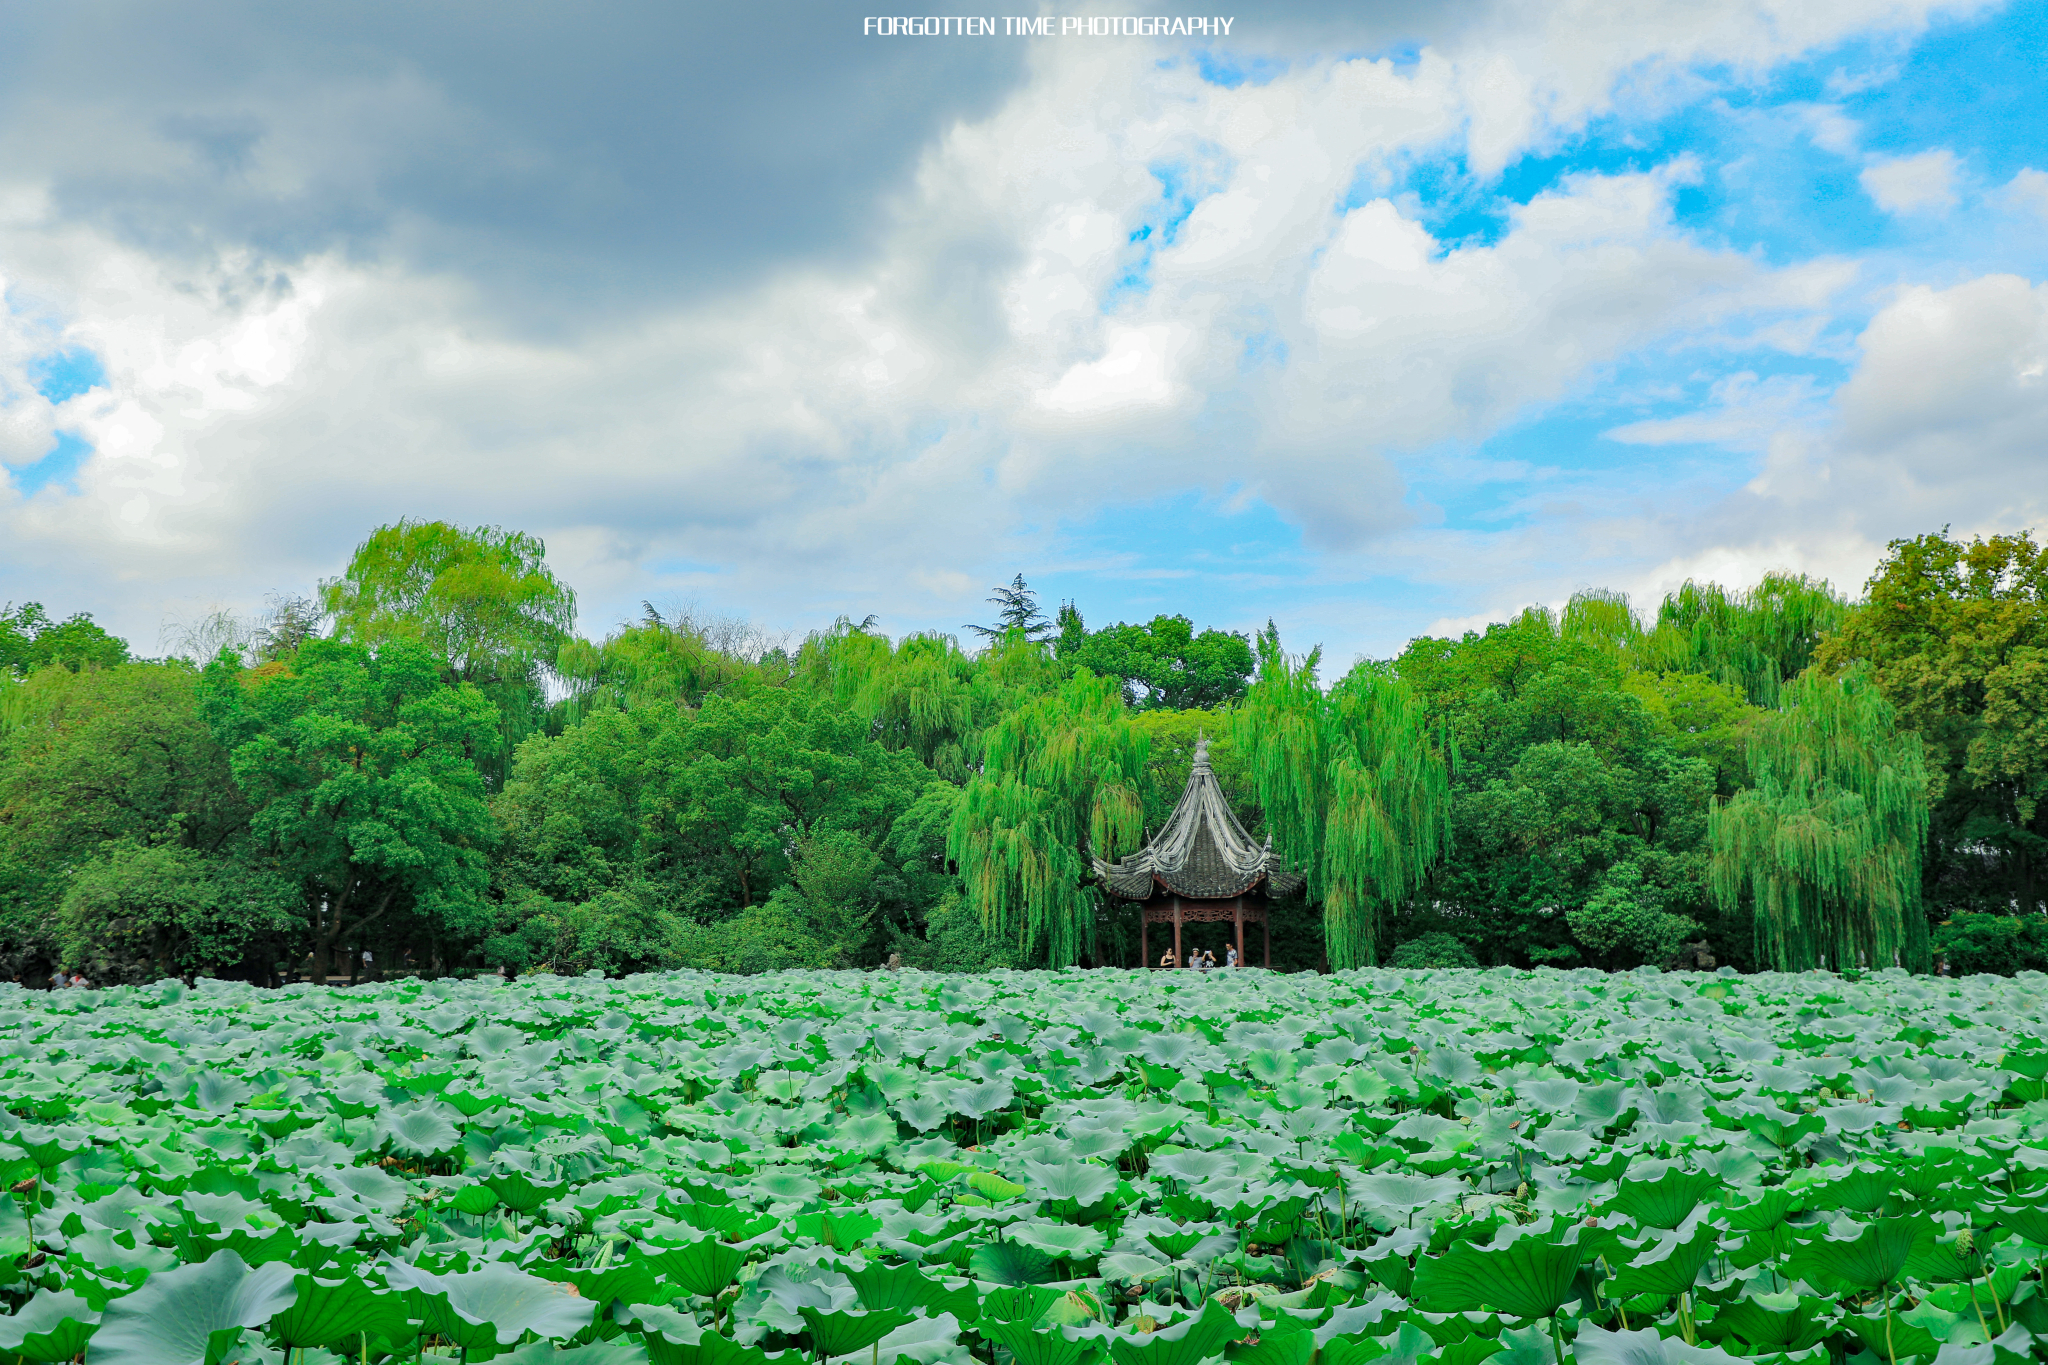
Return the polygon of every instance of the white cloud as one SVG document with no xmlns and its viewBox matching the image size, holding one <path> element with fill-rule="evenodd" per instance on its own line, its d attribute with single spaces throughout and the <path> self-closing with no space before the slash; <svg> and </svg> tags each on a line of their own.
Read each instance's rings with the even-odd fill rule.
<svg viewBox="0 0 2048 1365">
<path fill-rule="evenodd" d="M 2005 187 L 2005 196 L 2011 201 L 2022 205 L 2048 223 L 2048 173 L 2032 168 L 2022 168 Z"/>
<path fill-rule="evenodd" d="M 1795 385 L 1781 385 L 1774 400 L 1766 382 L 1732 394 L 1720 410 L 1700 415 L 1697 430 L 1739 447 L 1762 440 L 1763 469 L 1738 492 L 1694 506 L 1677 499 L 1655 511 L 1584 518 L 1503 538 L 1490 555 L 1531 563 L 1550 550 L 1564 563 L 1584 567 L 1590 556 L 1565 548 L 1570 536 L 1602 549 L 1613 566 L 1605 581 L 1630 588 L 1638 601 L 1651 601 L 1691 577 L 1741 584 L 1777 567 L 1815 574 L 1855 592 L 1891 541 L 1952 526 L 1959 535 L 2005 532 L 2048 524 L 2048 482 L 2042 478 L 2041 434 L 2048 429 L 2048 285 L 1995 274 L 1943 289 L 1909 287 L 1874 317 L 1859 337 L 1859 360 L 1823 420 L 1815 420 Z M 1682 418 L 1668 426 L 1649 424 L 1653 437 L 1685 432 Z M 1546 600 L 1561 600 L 1571 588 L 1560 574 Z M 1767 420 L 1775 404 L 1790 415 L 1781 426 Z"/>
<path fill-rule="evenodd" d="M 783 627 L 878 610 L 890 629 L 967 620 L 985 583 L 1048 546 L 1058 519 L 1186 490 L 1270 502 L 1326 549 L 1423 536 L 1394 456 L 1447 441 L 1473 441 L 1562 396 L 1632 349 L 1720 328 L 1800 330 L 1844 282 L 1836 263 L 1782 267 L 1697 239 L 1672 221 L 1671 195 L 1697 168 L 1567 180 L 1513 210 L 1497 241 L 1448 249 L 1394 197 L 1346 207 L 1351 186 L 1458 153 L 1483 175 L 1614 108 L 1650 109 L 1694 93 L 1696 65 L 1760 70 L 1856 31 L 1913 29 L 1932 7 L 1895 0 L 1614 6 L 1582 0 L 1559 8 L 1512 7 L 1426 47 L 1413 62 L 1302 59 L 1268 84 L 1222 89 L 1141 44 L 1041 45 L 1029 76 L 992 114 L 952 124 L 879 220 L 856 225 L 879 245 L 859 262 L 792 267 L 720 299 L 654 308 L 625 325 L 508 333 L 491 298 L 455 264 L 436 271 L 366 251 L 263 257 L 232 250 L 153 252 L 64 213 L 33 177 L 0 184 L 0 255 L 12 300 L 37 299 L 38 319 L 0 318 L 0 459 L 36 450 L 60 416 L 24 389 L 25 365 L 49 348 L 43 312 L 103 358 L 109 383 L 61 414 L 97 447 L 74 496 L 0 494 L 0 571 L 58 601 L 82 601 L 143 640 L 179 603 L 307 585 L 374 524 L 407 515 L 510 523 L 545 534 L 560 570 L 582 589 L 590 630 L 665 589 L 685 589 Z M 1454 580 L 1516 572 L 1498 552 L 1441 535 L 1419 554 Z M 1667 557 L 1661 530 L 1616 531 L 1610 557 L 1637 566 Z M 1189 187 L 1193 209 L 1169 234 L 1162 176 Z M 273 142 L 244 194 L 293 171 Z"/>
<path fill-rule="evenodd" d="M 1909 156 L 1874 161 L 1861 173 L 1860 180 L 1866 192 L 1879 207 L 1892 214 L 1944 211 L 1954 206 L 1957 161 L 1953 153 L 1945 149 L 1937 149 Z"/>
<path fill-rule="evenodd" d="M 1846 115 L 1839 107 L 1828 105 L 1808 106 L 1802 111 L 1812 140 L 1817 147 L 1840 156 L 1851 157 L 1858 155 L 1861 125 Z"/>
<path fill-rule="evenodd" d="M 1776 376 L 1760 379 L 1754 372 L 1744 371 L 1717 381 L 1711 388 L 1712 408 L 1669 418 L 1647 419 L 1603 431 L 1604 439 L 1632 445 L 1712 444 L 1733 450 L 1762 450 L 1789 427 L 1812 425 L 1818 417 L 1815 383 L 1807 376 Z"/>
</svg>

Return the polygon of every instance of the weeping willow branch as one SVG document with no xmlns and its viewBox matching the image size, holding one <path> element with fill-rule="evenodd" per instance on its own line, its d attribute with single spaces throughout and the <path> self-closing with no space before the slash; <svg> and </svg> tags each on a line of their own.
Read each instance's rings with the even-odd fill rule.
<svg viewBox="0 0 2048 1365">
<path fill-rule="evenodd" d="M 875 740 L 889 750 L 909 749 L 927 766 L 959 781 L 980 761 L 979 742 L 983 730 L 1017 705 L 1021 697 L 1051 692 L 1058 684 L 1058 668 L 1047 646 L 1018 632 L 1005 633 L 979 655 L 967 655 L 951 636 L 935 633 L 909 635 L 895 642 L 844 624 L 808 638 L 799 656 L 798 674 L 807 684 L 870 722 Z"/>
<path fill-rule="evenodd" d="M 1361 664 L 1326 693 L 1316 684 L 1319 650 L 1297 660 L 1285 655 L 1271 626 L 1259 639 L 1260 673 L 1232 722 L 1234 740 L 1248 758 L 1250 776 L 1275 844 L 1306 876 L 1309 899 L 1321 902 L 1329 964 L 1339 970 L 1375 962 L 1382 909 L 1410 896 L 1449 847 L 1449 769 L 1446 738 L 1431 728 L 1417 694 L 1382 665 Z"/>
<path fill-rule="evenodd" d="M 1087 883 L 1092 855 L 1112 859 L 1136 848 L 1142 836 L 1145 769 L 1150 740 L 1125 709 L 1118 679 L 1097 677 L 1083 669 L 1054 692 L 1018 707 L 981 736 L 982 769 L 969 783 L 949 829 L 948 856 L 955 861 L 986 932 L 1014 941 L 1028 956 L 1043 952 L 1052 967 L 1071 965 L 1093 951 L 1097 896 Z"/>
<path fill-rule="evenodd" d="M 1718 903 L 1732 911 L 1746 892 L 1754 908 L 1758 954 L 1780 971 L 1818 966 L 1927 966 L 1927 932 L 1919 901 L 1921 866 L 1928 828 L 1927 776 L 1918 736 L 1898 733 L 1892 709 L 1860 673 L 1825 679 L 1810 672 L 1787 684 L 1780 695 L 1786 709 L 1758 724 L 1747 747 L 1754 782 L 1710 814 L 1711 886 Z"/>
</svg>

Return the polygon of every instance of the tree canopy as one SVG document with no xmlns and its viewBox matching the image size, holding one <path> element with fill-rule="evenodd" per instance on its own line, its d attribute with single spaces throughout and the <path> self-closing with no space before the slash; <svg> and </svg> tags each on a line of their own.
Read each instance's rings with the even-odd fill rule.
<svg viewBox="0 0 2048 1365">
<path fill-rule="evenodd" d="M 1254 666 L 1251 644 L 1245 635 L 1208 628 L 1197 634 L 1188 616 L 1161 615 L 1142 625 L 1120 623 L 1090 633 L 1079 611 L 1070 604 L 1061 608 L 1057 649 L 1060 662 L 1120 680 L 1126 704 L 1136 709 L 1214 709 L 1242 699 Z"/>
<path fill-rule="evenodd" d="M 884 635 L 872 617 L 785 636 L 692 608 L 654 609 L 585 639 L 540 540 L 514 531 L 409 521 L 376 530 L 316 598 L 284 591 L 256 618 L 216 611 L 186 630 L 186 659 L 139 661 L 82 612 L 56 620 L 38 603 L 0 610 L 0 957 L 32 979 L 59 962 L 110 981 L 215 971 L 273 983 L 298 971 L 865 967 L 892 960 L 944 970 L 1135 963 L 1135 903 L 1104 895 L 1094 865 L 1132 853 L 1167 822 L 1203 739 L 1223 799 L 1306 880 L 1271 909 L 1280 966 L 1725 963 L 1733 966 L 2048 967 L 2048 559 L 2029 535 L 1896 541 L 1858 601 L 1813 578 L 1774 573 L 1749 586 L 1688 582 L 1652 607 L 1602 589 L 1322 677 L 1323 654 L 1172 611 L 1091 630 L 1074 602 L 1049 622 L 1022 573 L 994 591 L 995 619 L 963 642 L 942 632 Z"/>
</svg>

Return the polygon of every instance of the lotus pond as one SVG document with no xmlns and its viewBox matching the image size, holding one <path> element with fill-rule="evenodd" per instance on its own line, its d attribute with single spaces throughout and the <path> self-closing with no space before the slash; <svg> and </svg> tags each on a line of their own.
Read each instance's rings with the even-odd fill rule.
<svg viewBox="0 0 2048 1365">
<path fill-rule="evenodd" d="M 270 992 L 219 984 L 0 995 L 0 1176 L 0 1359 L 117 1365 L 398 1359 L 823 1365 L 1196 1365 L 1200 1362 L 1689 1365 L 1730 1360 L 2011 1365 L 2048 1343 L 2047 979 L 1669 975 L 1491 971 L 1280 976 L 1262 972 L 676 975 L 418 983 Z"/>
</svg>

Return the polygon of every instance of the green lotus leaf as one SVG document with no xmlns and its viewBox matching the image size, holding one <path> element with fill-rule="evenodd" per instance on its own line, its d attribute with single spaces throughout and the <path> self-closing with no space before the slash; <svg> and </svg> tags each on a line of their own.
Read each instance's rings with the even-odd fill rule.
<svg viewBox="0 0 2048 1365">
<path fill-rule="evenodd" d="M 463 1186 L 452 1198 L 449 1203 L 457 1212 L 474 1217 L 486 1214 L 500 1205 L 500 1198 L 496 1191 L 486 1184 L 479 1183 Z"/>
<path fill-rule="evenodd" d="M 1863 1214 L 1875 1212 L 1891 1194 L 1896 1185 L 1895 1177 L 1875 1167 L 1859 1166 L 1842 1177 L 1807 1187 L 1806 1194 L 1810 1206 L 1828 1210 L 1844 1209 Z"/>
<path fill-rule="evenodd" d="M 1733 1337 L 1755 1349 L 1788 1352 L 1802 1351 L 1822 1341 L 1835 1329 L 1840 1317 L 1831 1300 L 1788 1293 L 1756 1294 L 1719 1307 L 1704 1329 L 1718 1341 Z"/>
<path fill-rule="evenodd" d="M 564 1189 L 562 1185 L 538 1185 L 523 1172 L 515 1170 L 490 1174 L 484 1177 L 482 1183 L 489 1188 L 506 1208 L 515 1213 L 527 1213 L 560 1196 Z"/>
<path fill-rule="evenodd" d="M 650 1365 L 768 1365 L 777 1360 L 801 1361 L 800 1353 L 792 1351 L 770 1355 L 756 1346 L 743 1345 L 717 1333 L 699 1330 L 693 1322 L 672 1335 L 667 1325 L 645 1331 L 643 1338 Z"/>
<path fill-rule="evenodd" d="M 1718 1348 L 1689 1346 L 1682 1339 L 1666 1338 L 1652 1328 L 1612 1331 L 1589 1325 L 1580 1329 L 1572 1347 L 1578 1365 L 1739 1365 L 1740 1358 Z"/>
<path fill-rule="evenodd" d="M 1719 1213 L 1732 1228 L 1745 1231 L 1759 1231 L 1783 1222 L 1793 1213 L 1804 1207 L 1803 1197 L 1796 1192 L 1778 1186 L 1762 1191 L 1753 1201 L 1743 1204 L 1721 1204 Z"/>
<path fill-rule="evenodd" d="M 1277 1336 L 1264 1332 L 1248 1344 L 1231 1344 L 1226 1351 L 1227 1359 L 1235 1365 L 1306 1365 L 1317 1353 L 1317 1345 L 1313 1334 L 1308 1332 L 1295 1332 Z M 1415 1360 L 1413 1355 L 1404 1356 L 1382 1348 L 1374 1352 L 1372 1357 L 1381 1359 L 1392 1365 L 1402 1360 Z"/>
<path fill-rule="evenodd" d="M 1545 1318 L 1574 1295 L 1573 1284 L 1583 1253 L 1577 1244 L 1549 1242 L 1533 1235 L 1523 1235 L 1503 1247 L 1479 1247 L 1468 1241 L 1455 1244 L 1445 1255 L 1421 1262 L 1417 1267 L 1410 1298 L 1431 1311 L 1452 1312 L 1491 1308 L 1520 1318 Z"/>
<path fill-rule="evenodd" d="M 270 1327 L 281 1345 L 294 1349 L 327 1347 L 369 1332 L 393 1338 L 406 1335 L 411 1322 L 403 1294 L 373 1291 L 361 1278 L 323 1279 L 309 1273 L 294 1277 L 295 1302 L 271 1320 Z"/>
<path fill-rule="evenodd" d="M 820 1359 L 848 1355 L 876 1344 L 883 1338 L 912 1320 L 912 1314 L 894 1310 L 858 1312 L 826 1310 L 804 1305 L 797 1310 L 807 1328 L 813 1350 Z"/>
<path fill-rule="evenodd" d="M 252 1269 L 233 1251 L 222 1251 L 200 1263 L 158 1273 L 133 1293 L 110 1302 L 91 1346 L 94 1365 L 202 1365 L 235 1343 L 243 1329 L 261 1325 L 292 1304 L 295 1296 L 293 1268 L 277 1262 Z"/>
<path fill-rule="evenodd" d="M 23 1126 L 5 1139 L 22 1150 L 41 1169 L 52 1169 L 89 1149 L 93 1142 L 87 1130 L 71 1127 L 45 1128 Z"/>
<path fill-rule="evenodd" d="M 1197 1365 L 1205 1359 L 1222 1353 L 1226 1344 L 1242 1334 L 1234 1315 L 1213 1297 L 1205 1303 L 1201 1313 L 1182 1322 L 1145 1335 L 1142 1342 L 1122 1335 L 1111 1339 L 1111 1353 L 1117 1365 Z"/>
<path fill-rule="evenodd" d="M 1374 1174 L 1355 1179 L 1347 1187 L 1353 1200 L 1375 1207 L 1402 1213 L 1419 1210 L 1433 1205 L 1454 1202 L 1471 1192 L 1471 1187 L 1459 1180 L 1445 1176 L 1425 1177 L 1402 1174 Z"/>
<path fill-rule="evenodd" d="M 1040 1330 L 1019 1322 L 986 1322 L 978 1329 L 983 1336 L 1008 1350 L 1017 1365 L 1076 1365 L 1099 1352 L 1100 1347 L 1093 1342 L 1072 1340 L 1058 1330 Z"/>
<path fill-rule="evenodd" d="M 1919 1230 L 1904 1269 L 1904 1277 L 1923 1284 L 1947 1284 L 1976 1278 L 1980 1272 L 1979 1260 L 1973 1246 L 1962 1243 L 1955 1237 L 1936 1237 L 1937 1227 L 1929 1226 Z"/>
<path fill-rule="evenodd" d="M 421 1157 L 435 1157 L 451 1152 L 460 1144 L 461 1134 L 447 1119 L 429 1109 L 422 1108 L 411 1110 L 386 1119 L 380 1126 L 391 1151 L 403 1155 Z"/>
<path fill-rule="evenodd" d="M 0 1352 L 12 1353 L 27 1361 L 42 1362 L 70 1361 L 84 1351 L 102 1317 L 86 1300 L 73 1293 L 46 1289 L 39 1292 L 11 1316 L 0 1317 Z"/>
<path fill-rule="evenodd" d="M 1941 1350 L 1948 1333 L 1929 1330 L 1928 1324 L 1912 1322 L 1902 1313 L 1848 1314 L 1840 1323 L 1882 1361 L 1901 1360 L 1916 1356 L 1931 1359 Z M 1963 1344 L 1980 1343 L 1985 1338 L 1972 1319 L 1971 1333 Z M 1952 1326 L 1963 1321 L 1959 1315 L 1946 1315 L 1950 1320 L 1944 1327 Z"/>
<path fill-rule="evenodd" d="M 974 1247 L 968 1262 L 968 1271 L 973 1277 L 989 1283 L 1013 1286 L 1042 1284 L 1051 1278 L 1056 1258 L 1040 1250 L 1011 1240 Z M 984 1314 L 988 1310 L 984 1300 Z"/>
<path fill-rule="evenodd" d="M 1921 1219 L 1888 1219 L 1862 1226 L 1852 1237 L 1839 1237 L 1827 1234 L 1801 1239 L 1787 1261 L 1787 1271 L 1816 1285 L 1842 1286 L 1855 1290 L 1871 1290 L 1895 1283 L 1912 1253 L 1916 1239 L 1927 1224 Z"/>
<path fill-rule="evenodd" d="M 1614 1207 L 1644 1226 L 1665 1229 L 1677 1229 L 1720 1185 L 1716 1177 L 1703 1172 L 1688 1172 L 1673 1168 L 1652 1180 L 1622 1180 L 1612 1203 Z"/>
<path fill-rule="evenodd" d="M 1806 1114 L 1791 1119 L 1759 1114 L 1740 1115 L 1739 1121 L 1743 1127 L 1781 1149 L 1789 1150 L 1805 1137 L 1824 1132 L 1825 1122 L 1816 1115 Z"/>
<path fill-rule="evenodd" d="M 439 1276 L 406 1266 L 394 1266 L 389 1273 L 392 1282 L 420 1290 L 427 1309 L 425 1331 L 446 1337 L 463 1348 L 486 1344 L 509 1346 L 529 1331 L 551 1341 L 574 1335 L 590 1322 L 596 1305 L 575 1295 L 570 1287 L 517 1271 L 500 1263 L 489 1263 L 479 1270 Z"/>
<path fill-rule="evenodd" d="M 791 1223 L 798 1235 L 812 1238 L 843 1252 L 851 1252 L 866 1244 L 882 1228 L 882 1220 L 877 1215 L 858 1210 L 847 1210 L 839 1212 L 824 1212 L 798 1215 Z"/>
<path fill-rule="evenodd" d="M 1043 1288 L 1033 1283 L 1020 1283 L 990 1290 L 981 1300 L 981 1318 L 983 1322 L 1013 1322 L 1028 1325 L 1035 1323 L 1062 1296 L 1062 1291 Z"/>
<path fill-rule="evenodd" d="M 1207 1234 L 1199 1231 L 1180 1231 L 1172 1233 L 1147 1232 L 1146 1240 L 1170 1259 L 1177 1260 L 1182 1258 L 1204 1240 Z"/>
<path fill-rule="evenodd" d="M 2010 1228 L 2028 1241 L 2040 1245 L 2048 1245 L 2048 1206 L 2038 1203 L 1997 1206 L 1990 1210 L 1990 1215 L 2000 1224 Z"/>
<path fill-rule="evenodd" d="M 785 1202 L 805 1201 L 816 1199 L 822 1192 L 822 1184 L 797 1170 L 780 1169 L 758 1175 L 751 1181 L 754 1192 L 761 1198 Z"/>
<path fill-rule="evenodd" d="M 642 1260 L 650 1271 L 688 1294 L 704 1296 L 716 1295 L 730 1285 L 745 1261 L 745 1252 L 739 1248 L 722 1243 L 713 1235 L 683 1245 L 641 1249 Z"/>
<path fill-rule="evenodd" d="M 953 1111 L 944 1100 L 928 1096 L 920 1096 L 902 1100 L 897 1105 L 895 1111 L 900 1120 L 920 1132 L 928 1132 L 944 1123 Z"/>
<path fill-rule="evenodd" d="M 1634 1251 L 1617 1269 L 1612 1282 L 1611 1294 L 1624 1297 L 1643 1295 L 1675 1296 L 1692 1288 L 1702 1267 L 1718 1248 L 1718 1232 L 1712 1225 L 1700 1222 L 1688 1236 L 1678 1232 L 1669 1232 Z"/>
<path fill-rule="evenodd" d="M 1008 1230 L 1009 1238 L 1059 1258 L 1098 1256 L 1107 1244 L 1106 1234 L 1099 1229 L 1065 1224 L 1020 1224 L 1011 1224 Z"/>
<path fill-rule="evenodd" d="M 914 1265 L 890 1266 L 872 1260 L 863 1267 L 844 1271 L 853 1286 L 863 1307 L 871 1311 L 926 1308 L 948 1297 L 949 1291 L 942 1285 L 923 1274 Z"/>
<path fill-rule="evenodd" d="M 1117 1171 L 1109 1167 L 1081 1161 L 1052 1164 L 1028 1161 L 1023 1164 L 1031 1185 L 1048 1198 L 1085 1206 L 1095 1204 L 1115 1188 L 1119 1179 Z"/>
</svg>

